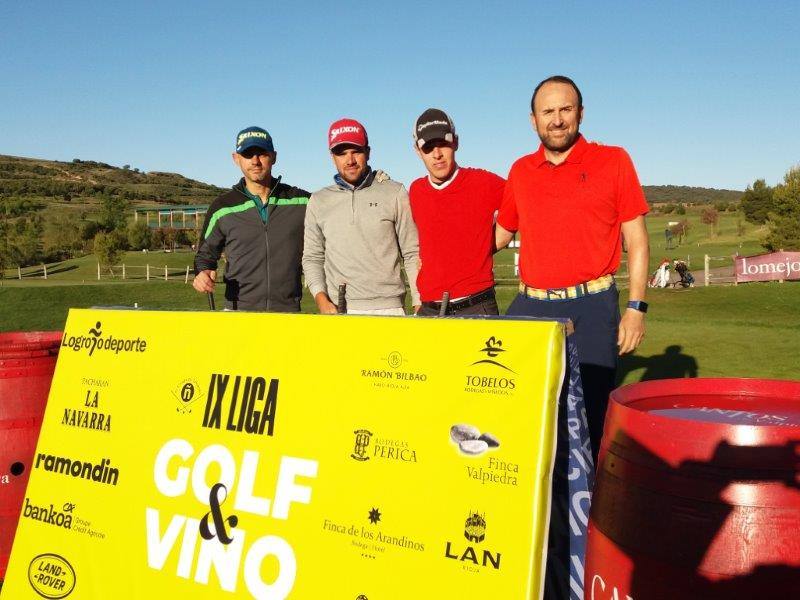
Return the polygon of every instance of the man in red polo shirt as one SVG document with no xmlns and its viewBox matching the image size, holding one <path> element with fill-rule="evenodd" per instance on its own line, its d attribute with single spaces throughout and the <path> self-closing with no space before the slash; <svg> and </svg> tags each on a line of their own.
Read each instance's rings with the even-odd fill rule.
<svg viewBox="0 0 800 600">
<path fill-rule="evenodd" d="M 570 318 L 574 325 L 593 454 L 597 458 L 609 393 L 614 388 L 617 356 L 635 350 L 644 335 L 644 319 L 647 305 L 644 301 L 648 271 L 649 245 L 644 218 L 648 208 L 631 159 L 622 148 L 589 143 L 578 133 L 583 114 L 582 96 L 575 83 L 567 77 L 555 76 L 542 81 L 536 88 L 531 99 L 531 121 L 542 143 L 537 151 L 516 161 L 510 171 L 501 208 L 497 217 L 496 246 L 505 247 L 516 230 L 520 233 L 520 292 L 507 311 L 509 315 Z M 612 277 L 620 263 L 623 236 L 628 250 L 629 300 L 625 313 L 620 320 L 617 290 Z"/>
<path fill-rule="evenodd" d="M 429 174 L 414 181 L 409 191 L 412 214 L 419 233 L 420 257 L 421 265 L 417 281 L 422 305 L 417 315 L 434 316 L 440 314 L 443 295 L 447 292 L 449 299 L 444 313 L 448 315 L 498 315 L 493 279 L 494 217 L 503 197 L 504 179 L 485 170 L 458 166 L 455 155 L 459 145 L 454 123 L 444 111 L 431 108 L 422 113 L 415 123 L 414 131 L 415 149 Z"/>
</svg>

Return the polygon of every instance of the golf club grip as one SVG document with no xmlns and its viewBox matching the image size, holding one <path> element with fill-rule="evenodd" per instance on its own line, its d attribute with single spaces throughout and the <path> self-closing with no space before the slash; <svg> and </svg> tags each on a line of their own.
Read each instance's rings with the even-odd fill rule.
<svg viewBox="0 0 800 600">
<path fill-rule="evenodd" d="M 212 292 L 207 292 L 207 296 L 210 310 L 215 311 L 215 300 Z"/>
<path fill-rule="evenodd" d="M 338 288 L 337 311 L 338 314 L 346 314 L 347 310 L 346 305 L 346 284 L 341 284 Z"/>
<path fill-rule="evenodd" d="M 447 312 L 447 307 L 448 309 L 450 295 L 448 291 L 445 291 L 442 296 L 441 304 L 438 316 L 442 317 L 446 316 Z"/>
</svg>

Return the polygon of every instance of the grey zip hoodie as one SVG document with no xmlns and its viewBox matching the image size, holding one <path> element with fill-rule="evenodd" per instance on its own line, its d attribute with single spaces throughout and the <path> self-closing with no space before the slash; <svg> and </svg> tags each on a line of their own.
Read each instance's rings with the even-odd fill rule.
<svg viewBox="0 0 800 600">
<path fill-rule="evenodd" d="M 405 289 L 400 270 L 400 260 L 402 256 L 412 295 L 412 305 L 420 304 L 416 283 L 419 263 L 417 230 L 411 214 L 407 191 L 402 184 L 392 181 L 383 171 L 372 171 L 357 188 L 335 184 L 311 194 L 305 216 L 304 249 L 302 263 L 306 284 L 312 295 L 325 291 L 333 302 L 337 302 L 338 286 L 346 283 L 347 308 L 364 310 L 402 307 L 404 303 Z"/>
</svg>

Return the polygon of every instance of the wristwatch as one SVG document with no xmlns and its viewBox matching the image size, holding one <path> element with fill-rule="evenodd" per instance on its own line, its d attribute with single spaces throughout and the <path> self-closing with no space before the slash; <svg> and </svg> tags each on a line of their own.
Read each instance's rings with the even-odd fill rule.
<svg viewBox="0 0 800 600">
<path fill-rule="evenodd" d="M 648 303 L 643 301 L 627 301 L 627 307 L 641 312 L 646 313 L 648 309 Z"/>
</svg>

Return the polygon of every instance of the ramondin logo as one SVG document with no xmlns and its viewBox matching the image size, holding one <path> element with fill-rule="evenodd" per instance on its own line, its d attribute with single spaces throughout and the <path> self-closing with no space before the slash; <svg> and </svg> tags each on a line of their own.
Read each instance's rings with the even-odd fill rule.
<svg viewBox="0 0 800 600">
<path fill-rule="evenodd" d="M 369 445 L 372 434 L 370 431 L 363 429 L 354 431 L 355 436 L 355 440 L 353 452 L 351 455 L 352 458 L 359 461 L 365 461 L 369 460 L 369 456 L 367 454 L 367 449 Z"/>
<path fill-rule="evenodd" d="M 102 324 L 99 320 L 94 327 L 88 330 L 88 335 L 73 336 L 65 332 L 62 338 L 61 346 L 72 349 L 77 352 L 83 350 L 88 351 L 89 356 L 92 356 L 96 350 L 108 351 L 117 354 L 121 352 L 129 352 L 142 353 L 146 351 L 147 347 L 147 341 L 137 337 L 136 339 L 128 338 L 118 338 L 111 335 L 103 338 Z"/>
<path fill-rule="evenodd" d="M 47 553 L 38 555 L 31 560 L 28 571 L 29 584 L 41 596 L 48 599 L 59 599 L 66 598 L 74 590 L 76 583 L 76 577 L 75 570 L 65 558 L 56 554 Z"/>
<path fill-rule="evenodd" d="M 74 478 L 81 478 L 100 483 L 117 486 L 119 470 L 111 466 L 111 459 L 103 458 L 100 463 L 95 464 L 90 462 L 64 458 L 59 456 L 39 453 L 36 458 L 34 468 L 70 476 Z"/>
<path fill-rule="evenodd" d="M 514 371 L 508 367 L 493 359 L 497 357 L 502 353 L 506 351 L 503 347 L 503 343 L 501 339 L 496 339 L 495 336 L 492 336 L 486 340 L 485 345 L 480 351 L 486 354 L 487 358 L 473 362 L 472 365 L 484 364 L 488 364 L 496 366 L 514 373 Z"/>
</svg>

